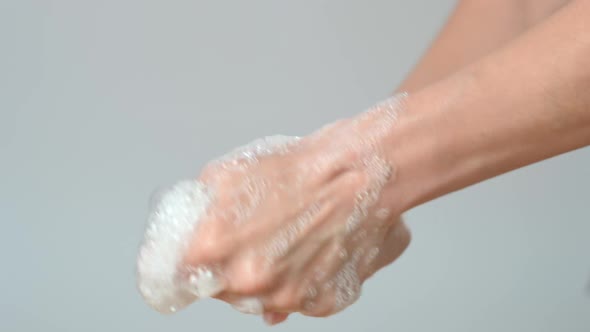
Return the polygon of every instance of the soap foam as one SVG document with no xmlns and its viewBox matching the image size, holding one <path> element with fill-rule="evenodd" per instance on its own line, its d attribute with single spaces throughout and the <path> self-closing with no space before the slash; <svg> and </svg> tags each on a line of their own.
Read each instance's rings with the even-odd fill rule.
<svg viewBox="0 0 590 332">
<path fill-rule="evenodd" d="M 161 192 L 148 217 L 148 227 L 145 233 L 145 237 L 139 253 L 137 267 L 139 290 L 148 304 L 160 312 L 167 313 L 173 312 L 186 306 L 196 299 L 197 295 L 190 291 L 188 285 L 180 282 L 178 273 L 182 258 L 188 247 L 188 242 L 198 223 L 204 215 L 211 200 L 211 195 L 203 184 L 194 180 L 184 180 L 169 189 Z"/>
<path fill-rule="evenodd" d="M 197 299 L 214 295 L 222 290 L 221 286 L 210 266 L 188 267 L 181 264 L 187 252 L 189 243 L 203 218 L 207 214 L 210 203 L 214 200 L 214 190 L 197 180 L 183 180 L 168 189 L 159 190 L 152 199 L 150 212 L 148 216 L 148 226 L 137 258 L 137 283 L 140 292 L 148 304 L 158 311 L 164 313 L 172 313 L 185 307 Z M 237 161 L 244 161 L 254 164 L 261 156 L 285 152 L 300 138 L 287 136 L 272 136 L 256 140 L 221 157 L 212 163 L 219 165 L 238 165 Z M 248 198 L 247 204 L 237 204 L 232 212 L 232 219 L 237 223 L 247 218 L 252 210 L 262 198 L 264 186 L 260 186 L 261 182 L 246 177 L 241 189 Z M 246 300 L 241 307 L 249 311 L 257 311 L 253 300 Z"/>
</svg>

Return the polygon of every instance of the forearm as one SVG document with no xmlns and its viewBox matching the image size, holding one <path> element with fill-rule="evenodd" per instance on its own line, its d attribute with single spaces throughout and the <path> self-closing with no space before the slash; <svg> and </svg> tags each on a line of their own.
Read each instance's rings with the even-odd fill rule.
<svg viewBox="0 0 590 332">
<path fill-rule="evenodd" d="M 590 1 L 573 2 L 545 21 L 504 47 L 446 79 L 417 92 L 408 98 L 405 111 L 385 144 L 390 147 L 390 158 L 398 167 L 398 176 L 388 193 L 388 199 L 398 204 L 400 210 L 405 210 L 424 202 L 506 172 L 590 144 L 590 50 L 589 19 Z"/>
<path fill-rule="evenodd" d="M 482 0 L 461 0 L 457 5 L 453 13 L 426 53 L 420 60 L 404 81 L 398 88 L 398 91 L 414 91 L 451 74 L 463 67 L 477 60 L 516 37 L 533 25 L 547 17 L 568 0 L 500 0 L 496 1 Z"/>
</svg>

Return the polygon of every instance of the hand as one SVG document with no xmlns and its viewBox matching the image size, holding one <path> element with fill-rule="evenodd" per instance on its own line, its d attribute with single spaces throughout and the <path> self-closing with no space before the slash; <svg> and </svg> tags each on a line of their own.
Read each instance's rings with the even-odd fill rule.
<svg viewBox="0 0 590 332">
<path fill-rule="evenodd" d="M 178 274 L 192 291 L 186 302 L 198 297 L 212 296 L 230 303 L 243 312 L 263 314 L 268 323 L 276 323 L 286 318 L 287 314 L 297 312 L 310 316 L 328 316 L 344 309 L 358 299 L 363 282 L 378 270 L 399 256 L 409 244 L 410 234 L 400 218 L 396 205 L 383 198 L 382 192 L 393 186 L 396 167 L 382 154 L 383 139 L 394 126 L 400 99 L 392 99 L 353 119 L 339 121 L 304 138 L 273 137 L 257 141 L 209 164 L 200 175 L 198 183 L 205 186 L 210 196 L 209 205 L 189 240 Z"/>
<path fill-rule="evenodd" d="M 216 297 L 254 313 L 266 313 L 269 320 L 279 320 L 286 315 L 269 314 L 298 312 L 312 316 L 325 316 L 338 312 L 354 302 L 359 296 L 362 283 L 378 269 L 388 264 L 401 254 L 409 242 L 410 234 L 398 215 L 391 215 L 392 204 L 380 201 L 380 193 L 393 177 L 393 166 L 381 157 L 377 147 L 380 137 L 390 129 L 395 119 L 386 107 L 376 109 L 356 119 L 341 121 L 302 139 L 280 139 L 279 144 L 270 139 L 258 141 L 206 167 L 199 179 L 215 192 L 208 214 L 195 233 L 185 260 L 186 265 L 214 270 L 223 290 Z"/>
</svg>

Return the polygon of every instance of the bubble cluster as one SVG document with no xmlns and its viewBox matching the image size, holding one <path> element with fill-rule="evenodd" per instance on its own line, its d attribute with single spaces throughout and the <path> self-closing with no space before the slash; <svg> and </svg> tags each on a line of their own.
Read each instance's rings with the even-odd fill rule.
<svg viewBox="0 0 590 332">
<path fill-rule="evenodd" d="M 166 313 L 173 313 L 185 307 L 197 299 L 214 295 L 223 289 L 215 275 L 212 267 L 188 267 L 181 264 L 190 242 L 197 230 L 198 226 L 207 214 L 209 206 L 215 198 L 214 190 L 197 180 L 184 180 L 167 189 L 161 189 L 152 197 L 151 208 L 147 219 L 148 225 L 137 257 L 137 282 L 139 291 L 147 303 L 159 312 Z M 253 142 L 235 150 L 213 162 L 217 165 L 239 165 L 236 161 L 256 162 L 257 158 L 274 153 L 284 153 L 293 144 L 298 141 L 299 137 L 279 136 L 270 136 Z M 246 199 L 246 203 L 234 204 L 231 211 L 227 212 L 237 222 L 246 219 L 258 203 L 262 200 L 264 193 L 264 182 L 257 179 L 246 177 L 236 194 L 236 199 Z M 247 306 L 249 310 L 253 311 L 252 306 Z"/>
<path fill-rule="evenodd" d="M 290 151 L 291 148 L 294 147 L 301 138 L 296 136 L 276 135 L 258 138 L 247 144 L 236 148 L 222 156 L 209 163 L 221 165 L 226 164 L 232 164 L 236 165 L 238 162 L 243 161 L 251 163 L 255 163 L 262 157 L 274 154 L 280 155 Z"/>
<path fill-rule="evenodd" d="M 335 276 L 335 277 L 324 286 L 326 290 L 334 290 L 334 311 L 337 312 L 345 308 L 355 302 L 361 296 L 361 281 L 358 272 L 358 263 L 363 254 L 363 250 L 358 249 L 352 256 L 350 260 L 345 263 L 343 267 Z"/>
<path fill-rule="evenodd" d="M 171 188 L 163 191 L 159 194 L 159 201 L 155 202 L 148 218 L 148 225 L 143 243 L 139 252 L 137 265 L 138 281 L 138 287 L 146 302 L 157 310 L 166 313 L 173 312 L 187 305 L 196 299 L 197 295 L 190 291 L 188 285 L 178 280 L 178 268 L 182 259 L 182 253 L 186 251 L 191 234 L 193 233 L 198 222 L 206 212 L 207 207 L 211 200 L 211 194 L 202 183 L 192 180 L 186 180 L 180 182 Z"/>
</svg>

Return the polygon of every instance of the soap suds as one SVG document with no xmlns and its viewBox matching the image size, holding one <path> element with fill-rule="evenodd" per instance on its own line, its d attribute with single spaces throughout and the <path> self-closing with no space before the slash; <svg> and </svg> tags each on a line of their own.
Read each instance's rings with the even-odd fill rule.
<svg viewBox="0 0 590 332">
<path fill-rule="evenodd" d="M 358 264 L 363 252 L 362 250 L 357 250 L 351 258 L 336 275 L 336 276 L 324 286 L 326 290 L 333 290 L 335 295 L 334 304 L 334 312 L 338 312 L 352 304 L 360 297 L 361 291 L 361 281 L 358 274 Z"/>
<path fill-rule="evenodd" d="M 139 290 L 149 305 L 161 312 L 168 313 L 177 311 L 194 301 L 197 295 L 190 291 L 186 284 L 178 280 L 178 270 L 182 257 L 182 253 L 186 252 L 190 238 L 199 220 L 204 216 L 211 197 L 206 187 L 198 181 L 186 180 L 180 182 L 171 188 L 161 192 L 153 206 L 148 218 L 148 227 L 145 233 L 144 241 L 139 252 L 137 267 Z"/>
<path fill-rule="evenodd" d="M 213 190 L 197 180 L 183 180 L 168 189 L 160 189 L 153 195 L 150 203 L 151 209 L 148 218 L 148 224 L 137 260 L 137 281 L 139 290 L 147 303 L 159 312 L 166 313 L 173 313 L 185 307 L 197 299 L 212 296 L 220 292 L 222 286 L 210 267 L 190 267 L 182 266 L 182 260 L 188 249 L 189 243 L 207 211 L 210 204 L 214 199 Z M 285 152 L 300 138 L 285 136 L 272 136 L 257 140 L 220 158 L 213 163 L 239 165 L 231 161 L 246 161 L 254 164 L 260 156 Z M 264 195 L 264 182 L 246 177 L 240 189 L 239 198 L 247 197 L 247 204 L 234 204 L 230 215 L 236 223 L 245 220 Z M 253 300 L 249 300 L 242 305 L 254 312 Z"/>
</svg>

